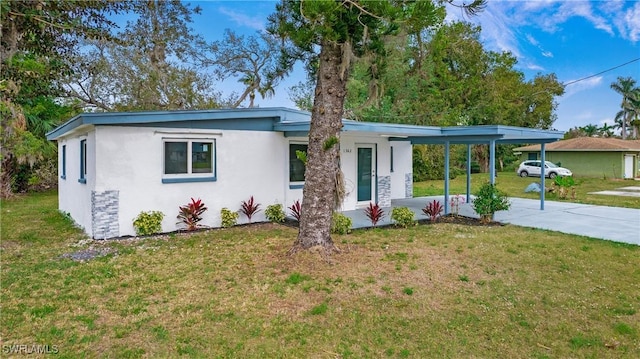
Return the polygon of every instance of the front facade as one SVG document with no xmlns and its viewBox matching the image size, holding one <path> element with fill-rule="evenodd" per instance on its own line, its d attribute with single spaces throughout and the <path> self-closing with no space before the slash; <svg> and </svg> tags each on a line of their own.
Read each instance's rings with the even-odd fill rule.
<svg viewBox="0 0 640 359">
<path fill-rule="evenodd" d="M 133 220 L 142 211 L 162 211 L 165 215 L 162 225 L 164 232 L 180 229 L 176 218 L 179 206 L 188 203 L 192 197 L 202 199 L 208 209 L 201 224 L 211 227 L 220 227 L 220 210 L 225 207 L 233 211 L 240 209 L 241 201 L 253 196 L 263 209 L 272 204 L 282 204 L 285 209 L 297 200 L 301 201 L 304 182 L 304 167 L 295 154 L 295 150 L 306 150 L 308 137 L 274 129 L 274 124 L 308 122 L 308 114 L 293 110 L 271 109 L 263 110 L 214 111 L 205 116 L 203 111 L 126 114 L 87 114 L 78 116 L 48 135 L 58 142 L 60 175 L 59 184 L 59 210 L 68 213 L 92 237 L 98 239 L 135 235 Z M 389 207 L 392 198 L 412 197 L 411 145 L 408 141 L 392 141 L 375 133 L 361 132 L 346 132 L 340 137 L 341 159 L 347 193 L 342 210 L 352 210 L 372 202 Z M 253 221 L 265 221 L 264 210 L 254 216 Z"/>
<path fill-rule="evenodd" d="M 556 142 L 546 147 L 546 160 L 560 165 L 571 170 L 575 176 L 583 177 L 629 179 L 639 177 L 640 141 L 605 138 L 580 137 Z M 540 145 L 533 145 L 514 149 L 514 151 L 521 152 L 521 160 L 540 159 Z"/>
<path fill-rule="evenodd" d="M 133 221 L 142 211 L 161 211 L 165 216 L 161 226 L 164 233 L 181 229 L 177 221 L 178 207 L 190 202 L 191 198 L 202 200 L 207 208 L 201 225 L 218 228 L 221 224 L 221 208 L 238 211 L 242 203 L 253 196 L 263 209 L 272 204 L 281 204 L 285 208 L 302 199 L 304 184 L 304 166 L 295 152 L 307 150 L 310 113 L 283 108 L 255 108 L 246 109 L 120 113 L 92 113 L 79 115 L 47 134 L 47 139 L 57 141 L 59 157 L 59 210 L 70 214 L 91 238 L 101 239 L 135 235 Z M 412 144 L 433 144 L 445 146 L 445 173 L 448 173 L 448 149 L 450 144 L 467 144 L 470 158 L 470 144 L 488 144 L 493 164 L 496 143 L 544 143 L 556 141 L 562 136 L 560 132 L 504 126 L 435 127 L 361 122 L 344 120 L 340 137 L 341 169 L 344 175 L 346 195 L 341 210 L 346 211 L 365 207 L 372 202 L 389 208 L 392 199 L 410 198 L 413 194 Z M 448 175 L 445 179 L 445 212 L 448 213 Z M 253 221 L 265 221 L 264 211 L 254 216 Z M 545 200 L 541 196 L 541 210 Z M 467 186 L 469 192 L 470 184 L 468 175 Z"/>
</svg>

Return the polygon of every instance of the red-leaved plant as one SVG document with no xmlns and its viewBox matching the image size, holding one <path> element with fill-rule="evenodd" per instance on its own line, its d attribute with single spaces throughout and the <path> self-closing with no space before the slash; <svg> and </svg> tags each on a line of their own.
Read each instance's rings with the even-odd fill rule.
<svg viewBox="0 0 640 359">
<path fill-rule="evenodd" d="M 293 204 L 292 206 L 288 207 L 288 208 L 291 212 L 292 216 L 299 222 L 300 221 L 301 213 L 301 205 L 299 200 L 296 200 Z"/>
<path fill-rule="evenodd" d="M 252 217 L 255 214 L 260 211 L 260 204 L 255 202 L 253 197 L 252 195 L 248 201 L 242 201 L 240 211 L 247 216 L 249 223 L 251 223 Z"/>
<path fill-rule="evenodd" d="M 382 208 L 377 204 L 379 203 L 372 204 L 374 203 L 370 202 L 368 207 L 366 207 L 364 211 L 366 215 L 370 220 L 373 226 L 375 227 L 380 220 L 384 217 L 384 212 Z"/>
<path fill-rule="evenodd" d="M 198 223 L 203 219 L 202 215 L 207 209 L 201 199 L 195 200 L 191 197 L 191 202 L 183 206 L 179 206 L 179 213 L 177 217 L 180 221 L 176 223 L 181 223 L 185 225 L 187 231 L 191 231 L 195 230 L 199 227 Z"/>
<path fill-rule="evenodd" d="M 443 206 L 439 201 L 435 200 L 431 201 L 433 202 L 429 202 L 425 208 L 421 208 L 424 214 L 429 216 L 431 221 L 436 221 L 438 217 L 443 211 L 444 210 Z"/>
</svg>

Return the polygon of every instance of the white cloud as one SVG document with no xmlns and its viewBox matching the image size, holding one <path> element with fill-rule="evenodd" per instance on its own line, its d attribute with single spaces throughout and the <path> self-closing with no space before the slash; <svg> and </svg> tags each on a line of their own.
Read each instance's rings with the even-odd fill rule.
<svg viewBox="0 0 640 359">
<path fill-rule="evenodd" d="M 565 87 L 565 93 L 562 97 L 566 98 L 571 96 L 579 92 L 589 90 L 599 86 L 602 84 L 603 76 L 596 76 L 588 79 L 582 80 L 578 82 L 572 83 L 574 81 L 578 80 L 578 79 L 566 81 L 565 83 L 571 83 Z"/>
<path fill-rule="evenodd" d="M 544 70 L 544 68 L 543 67 L 536 64 L 530 63 L 528 64 L 526 64 L 525 67 L 530 70 L 536 71 L 540 71 L 540 72 Z"/>
<path fill-rule="evenodd" d="M 249 16 L 245 14 L 223 7 L 219 7 L 218 10 L 222 14 L 227 16 L 233 21 L 240 26 L 244 26 L 250 28 L 260 31 L 265 31 L 264 16 Z"/>
<path fill-rule="evenodd" d="M 542 54 L 542 56 L 549 58 L 553 58 L 554 56 L 552 52 L 548 51 L 543 51 Z"/>
<path fill-rule="evenodd" d="M 627 38 L 635 43 L 640 40 L 640 2 L 636 2 L 632 8 L 628 9 L 624 17 L 624 21 L 625 27 L 627 31 L 622 33 L 623 37 Z"/>
<path fill-rule="evenodd" d="M 586 1 L 569 1 L 562 3 L 553 19 L 559 24 L 564 22 L 572 17 L 583 17 L 594 25 L 595 28 L 603 30 L 612 35 L 614 34 L 612 27 L 607 20 L 603 17 L 594 13 L 592 6 L 591 7 L 592 2 Z"/>
</svg>

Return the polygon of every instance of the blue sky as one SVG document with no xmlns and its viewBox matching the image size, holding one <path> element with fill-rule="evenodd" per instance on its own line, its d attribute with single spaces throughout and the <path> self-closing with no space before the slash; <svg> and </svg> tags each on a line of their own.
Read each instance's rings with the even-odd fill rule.
<svg viewBox="0 0 640 359">
<path fill-rule="evenodd" d="M 568 83 L 593 75 L 640 58 L 640 1 L 528 0 L 489 0 L 487 8 L 479 16 L 465 19 L 482 26 L 482 40 L 488 50 L 512 52 L 518 59 L 517 69 L 525 74 L 527 79 L 531 79 L 537 74 L 555 73 L 561 82 Z M 576 126 L 611 124 L 620 107 L 621 97 L 610 88 L 611 83 L 616 81 L 618 76 L 633 77 L 640 84 L 640 60 L 567 86 L 565 94 L 558 99 L 557 119 L 553 127 L 564 131 Z M 245 34 L 263 30 L 267 22 L 267 17 L 275 8 L 275 1 L 189 1 L 193 5 L 197 5 L 203 8 L 203 14 L 194 18 L 193 28 L 210 40 L 218 40 L 226 27 Z M 260 107 L 278 106 L 295 107 L 288 97 L 288 88 L 305 77 L 300 66 L 291 78 L 278 85 L 274 98 L 263 100 L 257 97 Z M 458 9 L 450 8 L 447 17 L 449 21 L 464 18 Z M 222 91 L 227 92 L 241 89 L 234 81 L 227 81 Z"/>
</svg>

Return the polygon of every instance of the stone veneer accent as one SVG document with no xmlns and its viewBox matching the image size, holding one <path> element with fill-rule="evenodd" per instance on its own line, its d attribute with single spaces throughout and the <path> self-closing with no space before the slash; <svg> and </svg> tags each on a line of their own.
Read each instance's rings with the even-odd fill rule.
<svg viewBox="0 0 640 359">
<path fill-rule="evenodd" d="M 113 190 L 111 191 L 104 191 L 100 192 L 96 191 L 92 191 L 91 196 L 92 231 L 92 237 L 95 239 L 105 239 L 119 236 L 119 220 L 118 216 L 119 212 L 119 191 Z"/>
<path fill-rule="evenodd" d="M 378 203 L 380 207 L 391 207 L 391 176 L 378 176 Z"/>
<path fill-rule="evenodd" d="M 406 173 L 405 176 L 405 198 L 412 198 L 413 196 L 413 180 L 412 173 Z"/>
</svg>

